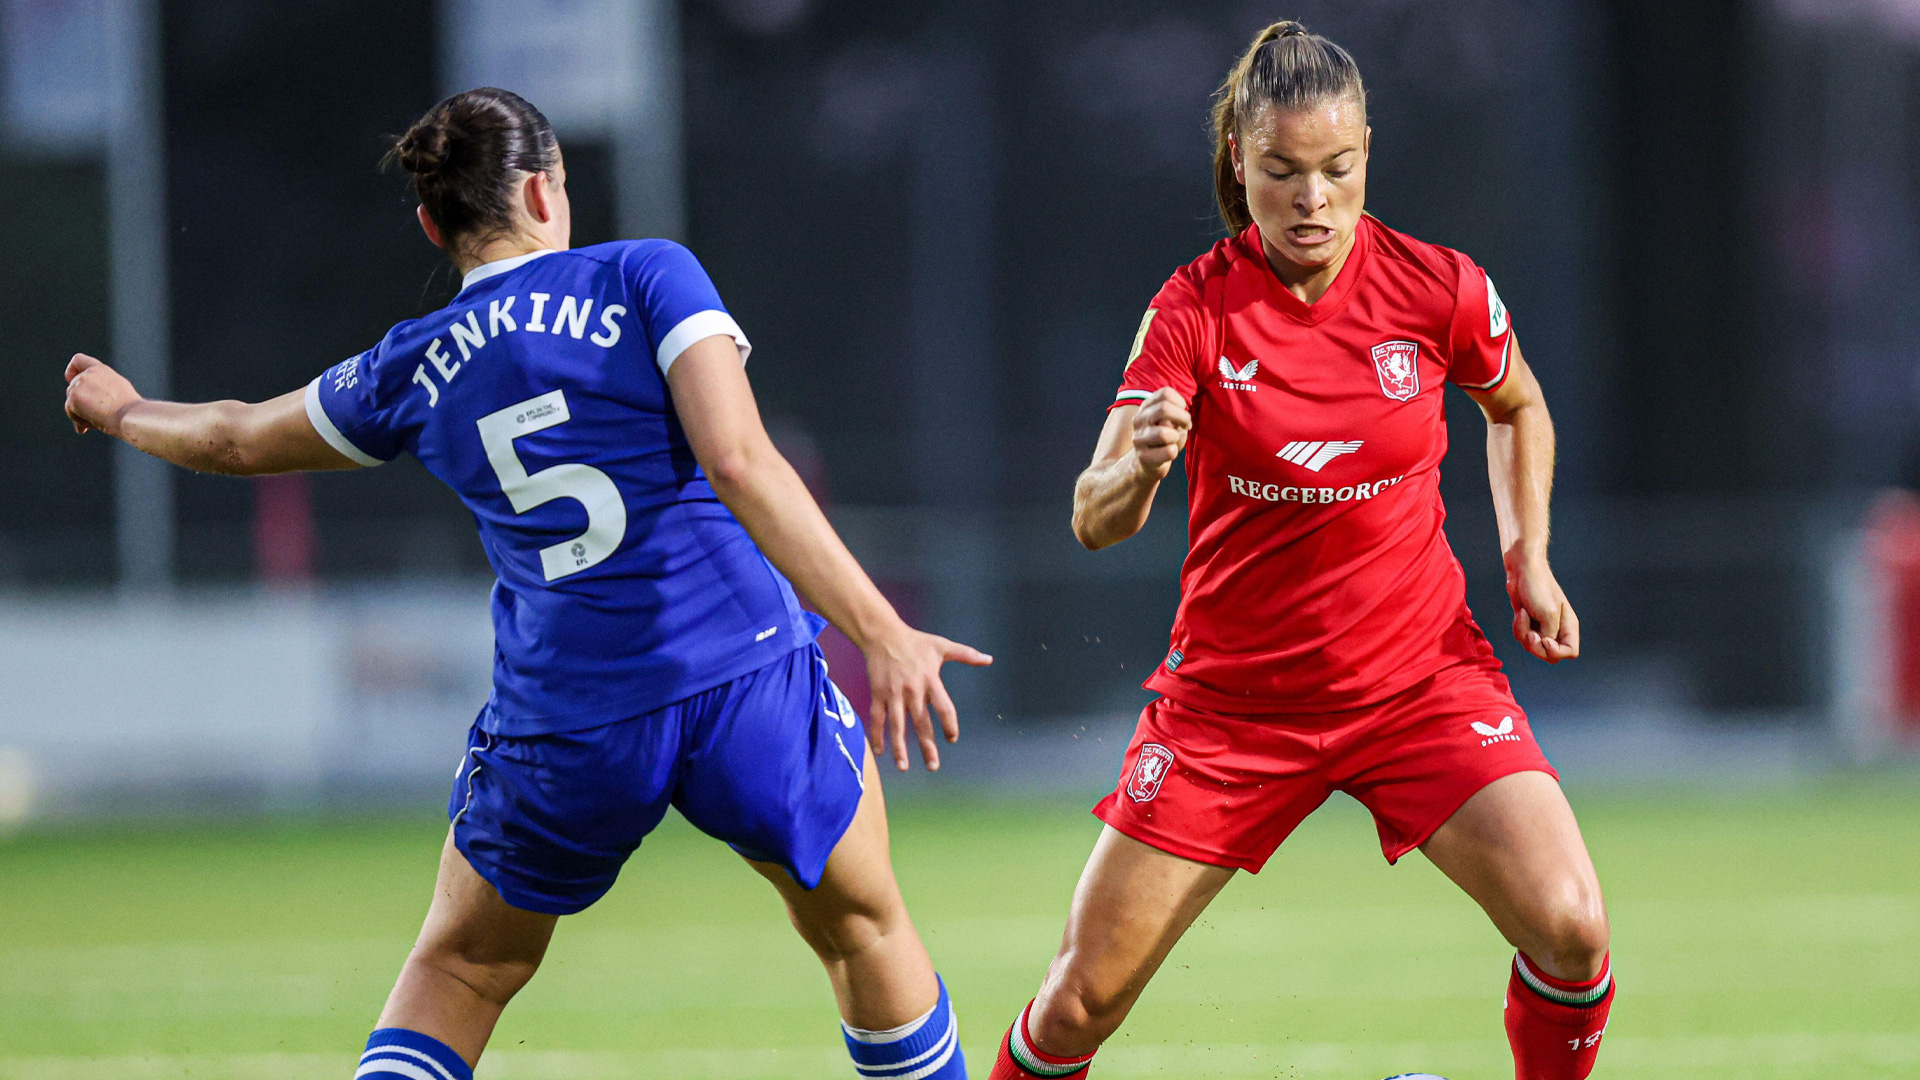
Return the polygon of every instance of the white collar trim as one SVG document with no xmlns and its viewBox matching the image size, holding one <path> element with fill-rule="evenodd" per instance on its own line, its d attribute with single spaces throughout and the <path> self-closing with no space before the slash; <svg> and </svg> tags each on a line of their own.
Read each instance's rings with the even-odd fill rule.
<svg viewBox="0 0 1920 1080">
<path fill-rule="evenodd" d="M 468 271 L 462 278 L 462 290 L 480 281 L 514 269 L 543 256 L 555 253 L 552 249 L 541 249 L 533 252 L 481 264 Z"/>
</svg>

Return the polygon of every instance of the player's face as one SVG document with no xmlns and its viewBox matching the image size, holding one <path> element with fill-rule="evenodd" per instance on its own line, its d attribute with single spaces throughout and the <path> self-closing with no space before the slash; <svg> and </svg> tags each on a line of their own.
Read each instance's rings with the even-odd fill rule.
<svg viewBox="0 0 1920 1080">
<path fill-rule="evenodd" d="M 1238 134 L 1234 148 L 1236 176 L 1244 186 L 1252 215 L 1270 252 L 1307 269 L 1325 266 L 1347 251 L 1363 209 L 1370 129 L 1365 124 L 1362 104 L 1354 98 L 1342 98 L 1298 111 L 1269 105 L 1256 112 Z"/>
</svg>

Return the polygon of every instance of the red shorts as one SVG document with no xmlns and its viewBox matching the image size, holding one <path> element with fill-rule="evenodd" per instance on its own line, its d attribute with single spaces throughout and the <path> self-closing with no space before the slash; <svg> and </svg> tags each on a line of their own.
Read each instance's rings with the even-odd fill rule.
<svg viewBox="0 0 1920 1080">
<path fill-rule="evenodd" d="M 1212 713 L 1164 697 L 1145 708 L 1124 760 L 1118 787 L 1094 808 L 1095 815 L 1121 833 L 1173 855 L 1213 865 L 1257 872 L 1288 835 L 1335 791 L 1348 792 L 1372 812 L 1389 863 L 1419 846 L 1471 796 L 1496 779 L 1518 772 L 1539 771 L 1559 778 L 1535 742 L 1528 721 L 1499 670 L 1464 663 L 1444 670 L 1381 702 L 1362 708 L 1321 714 L 1238 717 Z"/>
</svg>

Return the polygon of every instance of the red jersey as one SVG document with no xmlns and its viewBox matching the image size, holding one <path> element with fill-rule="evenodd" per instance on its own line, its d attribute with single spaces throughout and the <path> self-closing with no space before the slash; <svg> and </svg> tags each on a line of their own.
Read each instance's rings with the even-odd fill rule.
<svg viewBox="0 0 1920 1080">
<path fill-rule="evenodd" d="M 1506 379 L 1511 335 L 1508 314 L 1484 271 L 1460 253 L 1413 239 L 1363 215 L 1347 260 L 1329 290 L 1312 306 L 1289 292 L 1267 263 L 1257 226 L 1220 243 L 1167 281 L 1143 319 L 1115 405 L 1136 404 L 1158 388 L 1172 387 L 1188 401 L 1194 420 L 1184 458 L 1189 482 L 1190 544 L 1169 654 L 1144 686 L 1182 702 L 1226 713 L 1314 712 L 1368 706 L 1459 662 L 1499 664 L 1466 607 L 1464 575 L 1444 536 L 1438 469 L 1447 449 L 1443 382 L 1490 390 Z"/>
</svg>

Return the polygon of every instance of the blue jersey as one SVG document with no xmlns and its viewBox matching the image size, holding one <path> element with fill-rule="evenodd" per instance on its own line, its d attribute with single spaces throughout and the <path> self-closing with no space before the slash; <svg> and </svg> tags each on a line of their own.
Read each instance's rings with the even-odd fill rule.
<svg viewBox="0 0 1920 1080">
<path fill-rule="evenodd" d="M 788 581 L 769 564 L 715 493 L 695 461 L 666 386 L 666 372 L 689 344 L 717 334 L 733 338 L 744 362 L 751 347 L 696 258 L 677 243 L 650 239 L 529 255 L 485 264 L 469 273 L 453 303 L 431 316 L 398 324 L 373 348 L 326 371 L 306 389 L 306 409 L 315 428 L 336 450 L 366 466 L 411 452 L 470 507 L 498 581 L 491 596 L 496 645 L 493 694 L 479 722 L 482 730 L 511 737 L 581 730 L 658 709 L 766 666 L 814 639 L 823 623 L 802 610 Z"/>
</svg>

